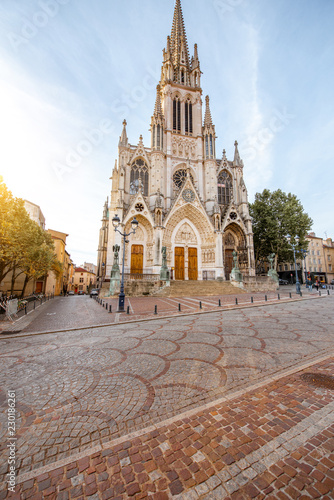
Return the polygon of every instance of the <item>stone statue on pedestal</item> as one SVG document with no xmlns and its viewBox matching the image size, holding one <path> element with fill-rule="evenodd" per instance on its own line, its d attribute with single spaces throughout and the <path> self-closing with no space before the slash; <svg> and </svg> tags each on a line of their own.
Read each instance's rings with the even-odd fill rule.
<svg viewBox="0 0 334 500">
<path fill-rule="evenodd" d="M 120 291 L 120 275 L 119 260 L 119 256 L 120 246 L 116 244 L 113 247 L 114 256 L 114 260 L 111 272 L 110 280 L 109 295 L 110 296 L 114 295 Z"/>
<path fill-rule="evenodd" d="M 275 253 L 273 253 L 268 256 L 268 260 L 270 264 L 270 268 L 267 274 L 269 276 L 275 281 L 276 281 L 278 285 L 279 279 L 279 277 L 277 272 L 274 268 Z"/>
<path fill-rule="evenodd" d="M 238 262 L 238 255 L 236 251 L 234 249 L 232 253 L 233 257 L 233 267 L 230 275 L 230 279 L 240 282 L 244 281 L 243 280 L 243 278 L 242 274 L 239 269 Z"/>
<path fill-rule="evenodd" d="M 164 246 L 161 251 L 162 255 L 162 265 L 160 271 L 160 280 L 167 281 L 171 280 L 170 279 L 169 272 L 167 265 L 167 248 Z"/>
</svg>

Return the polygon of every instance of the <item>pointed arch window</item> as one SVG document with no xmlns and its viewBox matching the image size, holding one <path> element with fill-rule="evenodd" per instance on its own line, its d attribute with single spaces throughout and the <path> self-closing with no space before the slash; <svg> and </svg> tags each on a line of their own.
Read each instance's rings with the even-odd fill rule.
<svg viewBox="0 0 334 500">
<path fill-rule="evenodd" d="M 188 98 L 187 101 L 185 103 L 185 134 L 190 135 L 192 135 L 193 131 L 192 109 L 192 104 L 190 100 Z"/>
<path fill-rule="evenodd" d="M 131 165 L 130 182 L 130 195 L 134 195 L 138 192 L 140 183 L 142 186 L 142 191 L 144 196 L 148 196 L 148 189 L 149 179 L 148 168 L 145 162 L 141 158 L 137 158 Z"/>
<path fill-rule="evenodd" d="M 156 142 L 155 139 L 155 130 L 156 128 L 154 124 L 153 127 L 153 131 L 152 142 L 152 146 L 154 150 Z"/>
<path fill-rule="evenodd" d="M 178 97 L 173 100 L 173 131 L 181 133 L 181 103 L 179 98 Z"/>
<path fill-rule="evenodd" d="M 217 181 L 218 191 L 218 203 L 221 205 L 228 205 L 231 201 L 233 192 L 232 181 L 231 177 L 227 171 L 223 170 L 219 174 Z"/>
<path fill-rule="evenodd" d="M 158 123 L 157 128 L 157 148 L 161 147 L 160 146 L 160 126 Z"/>
<path fill-rule="evenodd" d="M 209 156 L 209 150 L 208 137 L 206 134 L 205 139 L 205 155 L 207 159 Z"/>
</svg>

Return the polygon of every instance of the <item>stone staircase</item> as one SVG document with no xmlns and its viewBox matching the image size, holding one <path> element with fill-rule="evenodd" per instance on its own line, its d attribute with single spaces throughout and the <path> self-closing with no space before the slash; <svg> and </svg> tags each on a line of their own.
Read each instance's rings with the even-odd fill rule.
<svg viewBox="0 0 334 500">
<path fill-rule="evenodd" d="M 228 281 L 208 281 L 204 280 L 202 281 L 171 281 L 169 287 L 165 287 L 154 294 L 155 296 L 164 297 L 175 297 L 198 296 L 209 296 L 232 295 L 246 293 L 248 293 L 240 288 L 233 285 Z"/>
</svg>

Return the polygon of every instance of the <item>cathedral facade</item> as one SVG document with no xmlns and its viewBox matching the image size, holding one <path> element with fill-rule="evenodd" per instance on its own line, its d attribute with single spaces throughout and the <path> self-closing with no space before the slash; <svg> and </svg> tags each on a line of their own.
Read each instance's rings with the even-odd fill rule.
<svg viewBox="0 0 334 500">
<path fill-rule="evenodd" d="M 162 248 L 167 247 L 167 264 L 176 280 L 229 279 L 233 264 L 232 252 L 237 251 L 239 268 L 243 274 L 255 275 L 252 225 L 249 213 L 247 192 L 243 177 L 243 164 L 235 141 L 234 160 L 228 160 L 224 149 L 221 159 L 216 157 L 216 136 L 210 110 L 209 96 L 205 97 L 204 120 L 203 110 L 200 63 L 196 44 L 190 59 L 180 0 L 176 0 L 172 29 L 163 53 L 163 60 L 160 81 L 157 86 L 154 112 L 151 118 L 151 147 L 145 146 L 141 135 L 137 145 L 131 145 L 128 140 L 125 120 L 118 147 L 118 157 L 112 175 L 112 187 L 110 201 L 105 204 L 100 235 L 98 255 L 98 277 L 100 281 L 108 281 L 113 263 L 113 245 L 118 244 L 121 248 L 121 257 L 123 241 L 119 234 L 115 232 L 111 222 L 116 213 L 122 222 L 122 232 L 130 233 L 133 217 L 139 221 L 138 230 L 128 238 L 125 249 L 125 272 L 133 274 L 146 274 L 159 275 L 162 261 Z"/>
</svg>

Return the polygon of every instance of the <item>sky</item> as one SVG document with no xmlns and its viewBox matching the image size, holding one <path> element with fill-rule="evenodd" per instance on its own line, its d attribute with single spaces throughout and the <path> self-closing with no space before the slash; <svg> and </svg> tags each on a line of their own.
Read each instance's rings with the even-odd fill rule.
<svg viewBox="0 0 334 500">
<path fill-rule="evenodd" d="M 162 50 L 171 31 L 175 0 L 126 0 L 0 0 L 0 174 L 14 195 L 39 205 L 46 219 L 46 227 L 68 234 L 67 249 L 76 265 L 97 261 L 98 237 L 104 203 L 111 190 L 110 178 L 117 156 L 117 148 L 123 120 L 127 120 L 127 132 L 130 143 L 136 145 L 142 133 L 145 146 L 150 147 L 150 125 L 162 63 Z M 233 159 L 235 139 L 239 144 L 239 151 L 244 163 L 244 176 L 250 203 L 258 191 L 281 189 L 296 195 L 314 222 L 312 230 L 320 237 L 334 237 L 333 197 L 334 183 L 334 0 L 181 0 L 190 54 L 197 42 L 202 74 L 203 99 L 209 94 L 212 118 L 216 129 L 216 151 L 219 158 L 225 148 L 229 160 Z"/>
</svg>

